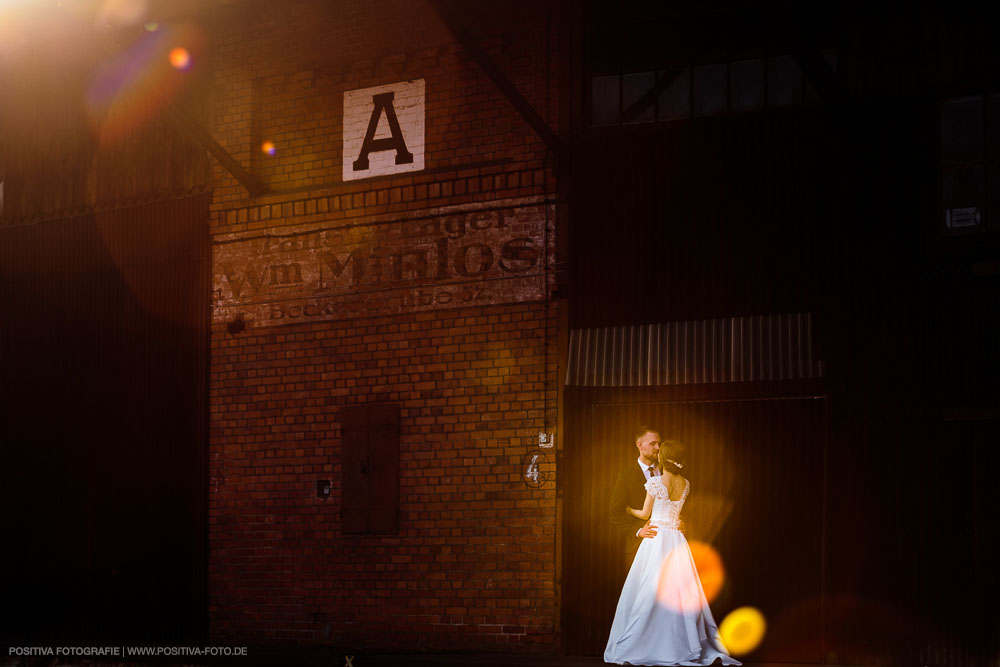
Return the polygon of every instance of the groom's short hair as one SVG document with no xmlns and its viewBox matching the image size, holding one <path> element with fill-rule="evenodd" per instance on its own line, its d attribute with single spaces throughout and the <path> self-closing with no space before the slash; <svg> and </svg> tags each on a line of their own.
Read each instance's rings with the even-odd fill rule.
<svg viewBox="0 0 1000 667">
<path fill-rule="evenodd" d="M 647 425 L 640 425 L 634 432 L 633 443 L 637 442 L 641 438 L 648 432 L 659 433 L 658 429 L 656 427 Z"/>
</svg>

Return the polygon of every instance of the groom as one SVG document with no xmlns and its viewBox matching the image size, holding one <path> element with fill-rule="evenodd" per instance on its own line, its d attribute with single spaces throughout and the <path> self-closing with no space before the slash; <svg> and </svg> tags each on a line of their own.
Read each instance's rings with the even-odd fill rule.
<svg viewBox="0 0 1000 667">
<path fill-rule="evenodd" d="M 646 493 L 644 486 L 651 476 L 658 475 L 657 458 L 660 442 L 660 435 L 653 427 L 641 426 L 634 432 L 634 440 L 638 455 L 637 459 L 630 462 L 619 471 L 612 493 L 609 511 L 611 522 L 626 536 L 625 567 L 627 573 L 631 565 L 642 539 L 656 537 L 656 527 L 629 514 L 626 508 L 630 506 L 640 510 L 643 506 Z"/>
</svg>

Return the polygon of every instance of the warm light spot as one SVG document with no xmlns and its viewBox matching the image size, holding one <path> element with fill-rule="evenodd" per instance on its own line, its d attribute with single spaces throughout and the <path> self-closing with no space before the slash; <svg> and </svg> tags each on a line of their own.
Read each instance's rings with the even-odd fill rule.
<svg viewBox="0 0 1000 667">
<path fill-rule="evenodd" d="M 686 543 L 681 541 L 664 559 L 661 564 L 657 595 L 659 604 L 679 613 L 696 612 L 717 595 L 722 586 L 724 575 L 721 559 L 715 550 L 709 545 L 699 542 Z"/>
<path fill-rule="evenodd" d="M 261 146 L 261 151 L 266 154 L 271 155 L 275 155 L 276 151 L 276 148 L 274 143 L 270 141 L 264 141 Z"/>
<path fill-rule="evenodd" d="M 93 74 L 87 89 L 87 112 L 99 144 L 103 147 L 110 146 L 126 138 L 135 136 L 137 130 L 160 116 L 163 108 L 194 83 L 186 70 L 192 69 L 205 41 L 204 36 L 197 27 L 185 23 L 161 24 L 156 31 L 139 30 L 128 44 L 110 51 L 105 59 L 93 68 Z M 184 48 L 172 49 L 182 43 Z"/>
<path fill-rule="evenodd" d="M 724 645 L 731 654 L 735 656 L 744 655 L 752 651 L 759 645 L 763 638 L 766 630 L 766 622 L 761 612 L 752 607 L 741 607 L 731 612 L 719 626 L 719 635 Z"/>
<path fill-rule="evenodd" d="M 169 60 L 172 66 L 177 69 L 186 69 L 190 66 L 191 60 L 189 52 L 184 47 L 176 47 L 169 52 Z"/>
<path fill-rule="evenodd" d="M 148 22 L 143 25 L 145 29 L 150 32 L 156 32 L 159 28 L 159 23 L 154 21 L 155 22 Z"/>
<path fill-rule="evenodd" d="M 138 24 L 148 11 L 148 0 L 103 0 L 97 14 L 97 23 L 98 27 L 107 26 L 123 27 Z"/>
<path fill-rule="evenodd" d="M 725 578 L 725 574 L 721 558 L 716 550 L 708 544 L 697 541 L 690 541 L 690 547 L 706 598 L 710 602 L 714 601 L 721 589 Z"/>
</svg>

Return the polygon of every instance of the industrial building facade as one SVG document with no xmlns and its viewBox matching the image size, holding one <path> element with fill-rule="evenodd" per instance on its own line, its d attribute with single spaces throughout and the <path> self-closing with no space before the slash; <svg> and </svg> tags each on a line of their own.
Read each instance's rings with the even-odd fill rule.
<svg viewBox="0 0 1000 667">
<path fill-rule="evenodd" d="M 620 544 L 606 516 L 614 470 L 632 457 L 631 430 L 650 423 L 689 447 L 688 538 L 719 558 L 716 620 L 745 605 L 760 610 L 769 625 L 748 663 L 995 665 L 996 510 L 987 473 L 996 463 L 1000 317 L 995 50 L 987 25 L 954 9 L 839 11 L 821 21 L 788 7 L 668 6 L 605 2 L 229 1 L 194 7 L 152 2 L 143 18 L 105 10 L 94 23 L 67 10 L 20 26 L 25 40 L 0 43 L 0 122 L 0 421 L 9 454 L 2 486 L 13 532 L 31 537 L 2 556 L 14 604 L 0 619 L 2 639 L 194 641 L 334 651 L 483 651 L 601 655 L 621 585 Z"/>
<path fill-rule="evenodd" d="M 264 193 L 252 197 L 235 176 L 217 167 L 211 214 L 213 258 L 209 529 L 209 599 L 212 636 L 313 644 L 410 648 L 556 647 L 556 475 L 554 449 L 539 440 L 555 431 L 557 307 L 553 299 L 557 199 L 554 155 L 446 25 L 458 10 L 399 2 L 272 6 L 216 35 L 213 92 L 216 139 L 240 162 L 251 165 Z M 557 4 L 537 2 L 510 14 L 502 7 L 479 7 L 475 41 L 530 106 L 556 128 L 562 95 L 555 84 Z"/>
</svg>

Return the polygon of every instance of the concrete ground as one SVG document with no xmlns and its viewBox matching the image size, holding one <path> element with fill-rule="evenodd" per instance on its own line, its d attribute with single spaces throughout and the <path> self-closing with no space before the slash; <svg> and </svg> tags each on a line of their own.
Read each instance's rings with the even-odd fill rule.
<svg viewBox="0 0 1000 667">
<path fill-rule="evenodd" d="M 9 645 L 0 656 L 0 667 L 270 667 L 462 667 L 466 666 L 505 667 L 598 667 L 606 664 L 600 656 L 574 656 L 527 654 L 454 652 L 444 653 L 362 653 L 328 647 L 312 648 L 248 647 L 246 656 L 196 658 L 192 657 L 164 656 L 139 659 L 110 660 L 106 659 L 9 655 Z M 766 662 L 744 663 L 744 667 L 807 667 L 784 663 L 772 665 Z M 823 667 L 813 664 L 808 667 Z"/>
<path fill-rule="evenodd" d="M 316 651 L 264 649 L 255 649 L 247 657 L 210 659 L 195 662 L 181 661 L 175 659 L 150 659 L 144 662 L 124 661 L 54 659 L 41 657 L 0 656 L 0 667 L 208 667 L 212 666 L 253 667 L 455 667 L 463 666 L 509 667 L 598 667 L 606 664 L 601 657 L 480 653 L 441 653 L 361 654 L 351 655 L 329 650 Z M 744 667 L 772 667 L 767 663 L 744 663 Z M 782 663 L 773 667 L 807 667 Z M 817 664 L 808 667 L 822 667 Z"/>
</svg>

